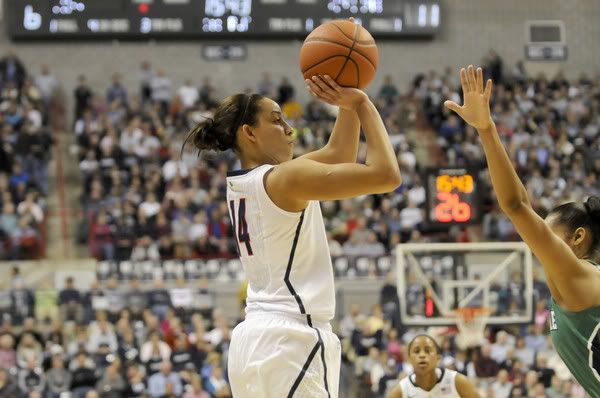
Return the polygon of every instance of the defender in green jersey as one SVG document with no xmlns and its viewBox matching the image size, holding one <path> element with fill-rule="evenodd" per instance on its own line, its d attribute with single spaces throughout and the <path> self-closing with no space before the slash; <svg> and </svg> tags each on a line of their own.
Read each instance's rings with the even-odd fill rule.
<svg viewBox="0 0 600 398">
<path fill-rule="evenodd" d="M 592 397 L 600 398 L 600 270 L 593 262 L 600 257 L 600 198 L 592 196 L 583 204 L 573 202 L 564 204 L 552 210 L 545 220 L 536 214 L 531 205 L 525 188 L 516 173 L 509 157 L 499 137 L 490 112 L 491 80 L 486 81 L 485 89 L 481 67 L 476 70 L 471 65 L 467 70 L 461 69 L 460 75 L 465 103 L 461 106 L 451 101 L 446 101 L 445 106 L 455 112 L 466 122 L 477 129 L 485 153 L 492 182 L 500 207 L 513 223 L 520 235 L 543 265 L 548 285 L 552 295 L 551 332 L 555 348 L 575 378 Z"/>
</svg>

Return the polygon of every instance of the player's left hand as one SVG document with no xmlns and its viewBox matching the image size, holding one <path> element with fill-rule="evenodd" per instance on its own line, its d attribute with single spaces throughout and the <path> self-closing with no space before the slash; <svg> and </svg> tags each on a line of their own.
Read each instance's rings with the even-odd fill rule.
<svg viewBox="0 0 600 398">
<path fill-rule="evenodd" d="M 446 101 L 444 104 L 447 108 L 455 112 L 466 122 L 478 130 L 484 130 L 488 128 L 493 124 L 489 104 L 492 87 L 492 80 L 488 79 L 484 89 L 483 82 L 483 73 L 481 68 L 477 68 L 476 74 L 473 65 L 470 65 L 466 71 L 463 67 L 460 72 L 460 76 L 464 100 L 464 104 L 461 106 L 452 101 Z"/>
</svg>

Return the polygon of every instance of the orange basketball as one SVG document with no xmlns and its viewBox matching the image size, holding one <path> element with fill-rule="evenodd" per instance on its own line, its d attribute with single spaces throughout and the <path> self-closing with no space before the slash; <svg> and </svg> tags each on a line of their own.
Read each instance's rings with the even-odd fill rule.
<svg viewBox="0 0 600 398">
<path fill-rule="evenodd" d="M 377 46 L 371 34 L 363 27 L 349 20 L 334 20 L 321 25 L 308 35 L 300 51 L 300 68 L 306 80 L 315 75 L 330 75 L 339 85 L 347 87 L 364 88 L 371 82 L 375 75 L 379 59 Z"/>
</svg>

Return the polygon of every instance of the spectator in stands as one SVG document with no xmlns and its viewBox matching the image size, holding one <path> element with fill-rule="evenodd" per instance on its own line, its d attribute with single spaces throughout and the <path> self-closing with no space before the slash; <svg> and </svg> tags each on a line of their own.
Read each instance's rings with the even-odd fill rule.
<svg viewBox="0 0 600 398">
<path fill-rule="evenodd" d="M 26 70 L 21 60 L 17 57 L 15 49 L 9 49 L 7 55 L 0 59 L 0 80 L 6 85 L 12 83 L 17 89 L 21 88 L 24 82 L 25 78 L 27 74 Z"/>
<path fill-rule="evenodd" d="M 481 347 L 481 353 L 479 358 L 474 362 L 476 375 L 481 378 L 488 378 L 495 377 L 499 371 L 499 367 L 497 363 L 490 357 L 491 351 L 491 345 L 487 344 Z"/>
<path fill-rule="evenodd" d="M 226 398 L 231 397 L 231 391 L 228 383 L 224 377 L 222 368 L 217 366 L 212 368 L 211 374 L 206 383 L 206 388 L 209 393 L 213 396 L 217 398 Z"/>
<path fill-rule="evenodd" d="M 175 338 L 175 345 L 171 354 L 170 360 L 173 366 L 173 371 L 178 373 L 183 371 L 190 366 L 194 366 L 192 358 L 188 345 L 188 339 L 185 334 L 181 334 Z"/>
<path fill-rule="evenodd" d="M 98 391 L 101 398 L 121 398 L 127 387 L 126 383 L 120 372 L 120 361 L 116 360 L 105 369 L 104 373 L 96 385 L 96 390 Z"/>
<path fill-rule="evenodd" d="M 104 311 L 98 311 L 96 315 L 96 321 L 92 322 L 89 327 L 89 336 L 87 346 L 86 348 L 88 353 L 94 353 L 98 352 L 101 346 L 105 345 L 109 347 L 110 352 L 116 353 L 118 348 L 118 343 L 116 334 L 114 330 L 114 326 L 109 322 L 107 315 Z"/>
<path fill-rule="evenodd" d="M 534 356 L 535 352 L 533 348 L 527 345 L 525 337 L 519 336 L 516 341 L 516 345 L 514 353 L 515 357 L 521 360 L 525 365 L 525 366 L 529 367 L 533 366 L 534 360 Z"/>
<path fill-rule="evenodd" d="M 150 235 L 145 235 L 138 239 L 136 244 L 132 251 L 131 260 L 135 261 L 158 260 L 160 259 L 160 254 L 158 249 L 158 245 L 152 239 Z"/>
<path fill-rule="evenodd" d="M 71 385 L 71 390 L 74 398 L 88 398 L 88 392 L 92 391 L 96 383 L 95 367 L 94 362 L 89 359 L 83 351 L 80 351 L 69 367 L 72 376 Z"/>
<path fill-rule="evenodd" d="M 140 319 L 143 311 L 147 306 L 147 296 L 146 292 L 141 289 L 140 282 L 138 278 L 134 276 L 130 280 L 129 290 L 125 294 L 124 298 L 126 303 L 126 309 L 127 307 L 135 319 Z"/>
<path fill-rule="evenodd" d="M 150 373 L 156 373 L 160 368 L 160 364 L 165 361 L 169 361 L 171 356 L 172 351 L 168 344 L 161 339 L 160 331 L 152 331 L 149 336 L 148 340 L 140 347 L 140 359 L 148 368 Z"/>
<path fill-rule="evenodd" d="M 148 380 L 148 391 L 151 398 L 160 398 L 164 396 L 166 392 L 168 384 L 171 384 L 173 390 L 172 393 L 176 396 L 181 396 L 183 392 L 183 386 L 180 378 L 178 374 L 172 371 L 172 364 L 167 360 L 166 360 L 160 364 L 160 372 L 153 374 Z"/>
<path fill-rule="evenodd" d="M 78 82 L 76 87 L 74 91 L 75 107 L 75 115 L 74 120 L 77 121 L 81 119 L 84 115 L 84 111 L 91 105 L 92 92 L 87 83 L 86 75 L 80 75 L 77 80 Z"/>
<path fill-rule="evenodd" d="M 196 105 L 200 97 L 199 91 L 197 87 L 192 83 L 191 79 L 186 79 L 183 85 L 178 89 L 177 93 L 180 100 L 184 108 L 191 108 Z"/>
<path fill-rule="evenodd" d="M 66 392 L 70 392 L 71 380 L 71 374 L 64 366 L 64 362 L 60 353 L 52 356 L 51 360 L 52 366 L 47 375 L 47 390 L 50 398 L 60 398 L 60 394 Z"/>
<path fill-rule="evenodd" d="M 7 369 L 14 368 L 17 362 L 16 358 L 15 343 L 14 337 L 10 333 L 6 333 L 0 334 L 0 369 Z"/>
<path fill-rule="evenodd" d="M 50 100 L 53 96 L 58 88 L 58 80 L 55 75 L 51 73 L 48 65 L 43 63 L 40 70 L 40 74 L 37 75 L 34 80 L 35 84 L 39 89 L 42 96 L 43 101 L 48 105 Z"/>
<path fill-rule="evenodd" d="M 120 100 L 121 103 L 127 103 L 127 91 L 121 82 L 120 74 L 115 73 L 112 77 L 112 85 L 108 88 L 106 96 L 106 100 L 108 104 L 112 103 L 116 100 Z"/>
<path fill-rule="evenodd" d="M 35 359 L 30 359 L 26 361 L 26 365 L 21 368 L 18 373 L 18 386 L 22 393 L 27 394 L 35 391 L 40 393 L 44 391 L 46 386 L 46 380 L 43 371 L 40 367 L 39 363 L 37 363 Z"/>
<path fill-rule="evenodd" d="M 65 279 L 65 286 L 60 292 L 58 301 L 60 314 L 60 318 L 63 322 L 71 320 L 80 323 L 83 319 L 83 312 L 82 297 L 79 291 L 75 287 L 73 277 L 70 276 Z"/>
<path fill-rule="evenodd" d="M 210 398 L 209 393 L 204 390 L 202 380 L 198 375 L 192 376 L 190 388 L 188 390 L 183 396 L 183 398 Z"/>
<path fill-rule="evenodd" d="M 24 368 L 28 367 L 31 361 L 36 366 L 41 366 L 43 357 L 43 352 L 41 344 L 35 339 L 31 333 L 24 333 L 21 338 L 16 350 L 17 354 L 17 364 L 20 368 Z"/>
<path fill-rule="evenodd" d="M 509 380 L 509 376 L 508 372 L 504 369 L 503 369 L 498 372 L 496 380 L 491 384 L 492 392 L 493 390 L 494 397 L 499 398 L 508 398 L 513 385 Z"/>
<path fill-rule="evenodd" d="M 171 99 L 171 80 L 167 77 L 165 71 L 162 69 L 158 69 L 156 76 L 153 77 L 150 83 L 152 92 L 151 97 L 152 101 L 160 105 L 161 116 L 166 115 L 168 110 L 169 102 Z"/>
<path fill-rule="evenodd" d="M 19 389 L 17 385 L 12 381 L 10 376 L 5 368 L 0 367 L 0 397 L 15 398 L 19 396 Z"/>
<path fill-rule="evenodd" d="M 257 89 L 257 93 L 264 96 L 271 97 L 275 97 L 275 83 L 272 81 L 271 74 L 267 72 L 265 72 L 262 79 L 258 84 Z"/>
<path fill-rule="evenodd" d="M 386 104 L 391 105 L 395 99 L 399 94 L 398 90 L 393 82 L 391 75 L 386 75 L 384 79 L 384 83 L 380 89 L 378 97 L 384 100 Z"/>
</svg>

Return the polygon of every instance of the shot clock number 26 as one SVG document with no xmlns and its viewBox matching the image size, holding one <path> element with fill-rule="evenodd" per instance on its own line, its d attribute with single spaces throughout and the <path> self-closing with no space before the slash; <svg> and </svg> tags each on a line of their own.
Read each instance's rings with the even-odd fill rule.
<svg viewBox="0 0 600 398">
<path fill-rule="evenodd" d="M 434 223 L 443 224 L 465 224 L 475 221 L 478 217 L 477 186 L 476 174 L 463 169 L 440 169 L 432 172 L 427 176 L 428 188 L 429 221 Z"/>
</svg>

